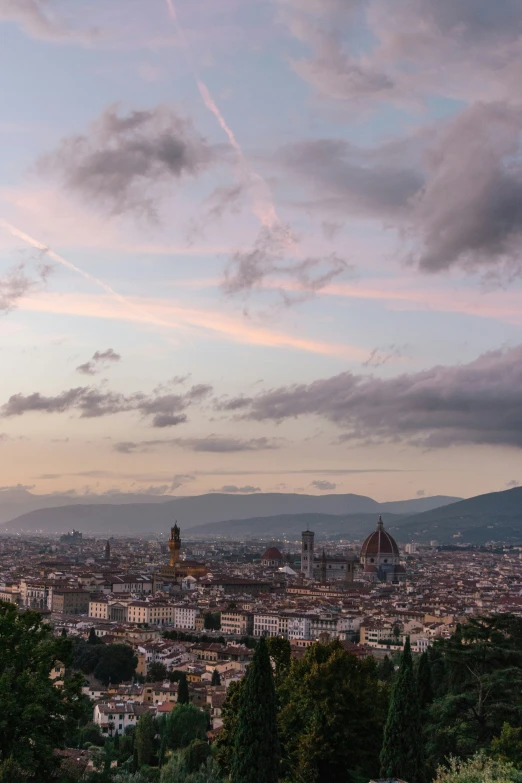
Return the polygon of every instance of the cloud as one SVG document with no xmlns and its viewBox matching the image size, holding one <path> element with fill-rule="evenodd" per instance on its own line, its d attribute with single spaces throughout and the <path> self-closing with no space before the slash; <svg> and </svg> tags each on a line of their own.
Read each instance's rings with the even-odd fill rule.
<svg viewBox="0 0 522 783">
<path fill-rule="evenodd" d="M 256 493 L 261 491 L 261 488 L 259 487 L 248 485 L 243 486 L 229 485 L 225 485 L 218 489 L 212 490 L 210 491 L 218 493 L 235 494 L 251 494 Z"/>
<path fill-rule="evenodd" d="M 311 483 L 311 487 L 312 486 L 321 491 L 332 491 L 336 489 L 337 485 L 336 483 L 333 483 L 326 480 L 316 480 Z"/>
<path fill-rule="evenodd" d="M 335 253 L 322 257 L 311 257 L 291 261 L 288 256 L 296 253 L 289 247 L 297 242 L 288 227 L 280 223 L 270 228 L 265 226 L 260 229 L 252 250 L 235 252 L 225 272 L 222 288 L 227 296 L 243 293 L 262 287 L 267 277 L 277 275 L 286 282 L 290 280 L 296 284 L 296 294 L 283 287 L 279 289 L 285 304 L 290 305 L 299 302 L 325 287 L 330 282 L 345 271 L 351 269 L 350 265 Z"/>
<path fill-rule="evenodd" d="M 520 486 L 520 482 L 516 480 L 511 480 L 507 482 L 506 483 L 506 488 L 514 488 Z"/>
<path fill-rule="evenodd" d="M 467 268 L 507 267 L 519 269 L 522 246 L 522 167 L 520 163 L 522 120 L 522 108 L 496 103 L 492 104 L 477 104 L 462 112 L 449 124 L 435 144 L 427 150 L 427 182 L 412 203 L 411 233 L 420 239 L 420 249 L 412 255 L 422 270 L 436 272 L 455 266 Z"/>
<path fill-rule="evenodd" d="M 18 23 L 27 35 L 36 38 L 51 41 L 73 40 L 87 42 L 94 40 L 100 36 L 100 31 L 96 29 L 79 30 L 70 26 L 66 20 L 55 12 L 50 3 L 43 0 L 0 0 L 0 21 L 9 21 Z"/>
<path fill-rule="evenodd" d="M 457 366 L 437 366 L 430 369 L 385 380 L 346 372 L 333 377 L 312 382 L 269 390 L 255 397 L 249 410 L 242 417 L 260 421 L 276 421 L 312 415 L 326 419 L 345 430 L 341 438 L 347 442 L 376 442 L 407 443 L 421 447 L 446 447 L 454 445 L 495 445 L 522 448 L 522 399 L 519 392 L 522 382 L 522 346 L 485 353 L 473 362 Z"/>
<path fill-rule="evenodd" d="M 421 489 L 419 489 L 416 493 L 416 497 L 424 497 L 425 495 L 425 490 Z"/>
<path fill-rule="evenodd" d="M 216 410 L 223 411 L 235 411 L 247 408 L 252 403 L 252 398 L 241 396 L 237 396 L 239 397 L 227 398 L 216 401 L 215 406 Z"/>
<path fill-rule="evenodd" d="M 122 454 L 143 453 L 159 447 L 172 446 L 196 452 L 223 453 L 232 453 L 249 451 L 268 450 L 280 448 L 280 440 L 263 437 L 259 438 L 244 439 L 211 435 L 203 438 L 181 438 L 149 440 L 138 442 L 129 441 L 116 443 L 113 449 Z"/>
<path fill-rule="evenodd" d="M 48 265 L 43 264 L 37 265 L 36 277 L 29 277 L 26 272 L 25 264 L 18 264 L 7 270 L 4 275 L 0 276 L 0 314 L 4 314 L 8 313 L 14 309 L 20 299 L 30 292 L 41 287 L 46 281 L 52 268 Z"/>
<path fill-rule="evenodd" d="M 65 187 L 95 205 L 103 207 L 114 215 L 128 213 L 157 222 L 161 202 L 174 182 L 186 176 L 196 176 L 210 166 L 217 158 L 217 148 L 211 148 L 203 137 L 199 136 L 190 120 L 181 117 L 170 107 L 161 105 L 149 110 L 135 110 L 123 115 L 118 105 L 110 105 L 92 125 L 86 135 L 77 135 L 64 138 L 56 151 L 41 158 L 38 168 L 44 175 L 56 175 Z"/>
<path fill-rule="evenodd" d="M 108 364 L 118 362 L 121 360 L 121 356 L 115 352 L 112 348 L 110 348 L 104 351 L 96 351 L 93 355 L 91 360 L 77 367 L 76 370 L 83 374 L 94 375 L 99 371 L 105 368 Z"/>
<path fill-rule="evenodd" d="M 362 366 L 369 367 L 378 367 L 382 366 L 394 358 L 402 358 L 406 349 L 407 351 L 408 345 L 403 345 L 389 344 L 391 345 L 374 348 L 366 361 L 362 363 Z"/>
<path fill-rule="evenodd" d="M 181 424 L 188 420 L 184 411 L 192 405 L 200 403 L 211 391 L 212 387 L 201 384 L 193 387 L 183 394 L 147 395 L 140 392 L 129 395 L 86 386 L 73 388 L 52 396 L 47 396 L 37 392 L 27 395 L 20 393 L 11 396 L 7 402 L 0 407 L 0 416 L 4 418 L 23 415 L 29 412 L 62 413 L 73 410 L 80 411 L 80 418 L 92 418 L 137 410 L 143 417 L 152 417 L 152 426 L 161 428 Z"/>
</svg>

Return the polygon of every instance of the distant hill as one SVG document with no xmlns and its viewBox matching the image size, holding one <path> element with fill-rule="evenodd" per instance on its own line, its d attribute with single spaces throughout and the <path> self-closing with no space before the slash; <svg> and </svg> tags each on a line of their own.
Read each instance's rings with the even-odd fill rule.
<svg viewBox="0 0 522 783">
<path fill-rule="evenodd" d="M 441 543 L 460 543 L 481 544 L 491 541 L 499 541 L 522 544 L 522 486 L 513 489 L 481 495 L 418 514 L 417 513 L 390 525 L 390 532 L 400 534 L 403 541 L 412 540 L 427 541 L 433 538 Z"/>
<path fill-rule="evenodd" d="M 233 539 L 252 538 L 300 538 L 302 531 L 307 529 L 313 530 L 316 535 L 325 535 L 330 537 L 356 539 L 365 537 L 375 528 L 376 514 L 333 515 L 308 513 L 309 514 L 282 515 L 216 522 L 196 526 L 190 529 L 190 538 L 202 538 L 222 536 Z M 387 526 L 400 519 L 399 515 L 387 514 L 385 518 Z"/>
<path fill-rule="evenodd" d="M 261 518 L 293 514 L 320 514 L 341 515 L 391 513 L 402 515 L 421 512 L 425 509 L 452 502 L 456 499 L 440 496 L 433 498 L 418 498 L 401 502 L 379 503 L 368 497 L 352 494 L 335 494 L 319 496 L 284 493 L 263 493 L 237 496 L 228 494 L 210 493 L 198 496 L 167 499 L 163 497 L 152 502 L 134 502 L 125 504 L 101 503 L 93 504 L 74 501 L 66 506 L 41 508 L 16 516 L 2 527 L 9 531 L 39 531 L 45 533 L 64 532 L 73 528 L 86 532 L 101 533 L 137 534 L 166 532 L 174 521 L 178 520 L 183 530 L 187 531 L 195 526 L 225 520 Z"/>
<path fill-rule="evenodd" d="M 76 496 L 68 494 L 48 494 L 40 495 L 34 494 L 22 487 L 14 487 L 0 490 L 0 525 L 29 512 L 41 509 L 75 505 L 96 505 L 100 504 L 111 505 L 120 505 L 140 503 L 159 503 L 171 500 L 170 496 L 153 495 L 126 493 L 117 493 L 100 495 L 94 494 Z"/>
</svg>

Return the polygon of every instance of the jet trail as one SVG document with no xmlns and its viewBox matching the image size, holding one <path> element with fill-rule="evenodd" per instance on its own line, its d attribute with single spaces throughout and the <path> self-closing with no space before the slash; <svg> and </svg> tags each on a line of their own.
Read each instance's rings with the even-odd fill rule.
<svg viewBox="0 0 522 783">
<path fill-rule="evenodd" d="M 281 229 L 281 236 L 285 238 L 285 243 L 289 248 L 295 244 L 290 231 L 281 221 L 276 212 L 268 185 L 260 175 L 252 169 L 244 154 L 242 149 L 233 132 L 228 125 L 206 85 L 202 80 L 192 60 L 187 39 L 179 21 L 173 0 L 166 0 L 168 8 L 186 52 L 188 62 L 192 71 L 202 99 L 206 107 L 216 118 L 219 124 L 227 136 L 231 145 L 237 154 L 243 177 L 250 189 L 254 199 L 253 211 L 263 226 L 270 229 L 277 228 Z"/>
<path fill-rule="evenodd" d="M 136 305 L 130 300 L 113 289 L 111 286 L 75 265 L 42 243 L 17 228 L 3 219 L 0 219 L 0 226 L 13 235 L 30 245 L 42 251 L 48 256 L 63 266 L 78 274 L 101 289 L 113 298 L 134 312 L 138 313 L 151 323 L 162 326 L 175 327 L 179 325 L 160 319 L 153 314 L 143 309 Z"/>
</svg>

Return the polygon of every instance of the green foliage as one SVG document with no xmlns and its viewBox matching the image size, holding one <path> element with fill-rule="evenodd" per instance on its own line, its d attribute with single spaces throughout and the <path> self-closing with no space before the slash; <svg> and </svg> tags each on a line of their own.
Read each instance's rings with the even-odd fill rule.
<svg viewBox="0 0 522 783">
<path fill-rule="evenodd" d="M 177 704 L 189 704 L 189 691 L 187 677 L 185 673 L 181 671 L 181 675 L 178 681 L 178 687 Z"/>
<path fill-rule="evenodd" d="M 173 756 L 162 770 L 160 779 L 161 783 L 223 783 L 219 768 L 212 758 L 208 759 L 205 765 L 196 772 L 188 773 L 183 757 L 177 756 Z"/>
<path fill-rule="evenodd" d="M 274 663 L 277 677 L 283 676 L 289 669 L 291 658 L 291 647 L 289 641 L 281 637 L 272 637 L 267 640 L 267 645 L 269 654 Z"/>
<path fill-rule="evenodd" d="M 188 773 L 193 773 L 199 771 L 202 766 L 206 764 L 212 753 L 211 749 L 208 743 L 201 740 L 193 740 L 184 752 L 183 756 L 186 769 Z"/>
<path fill-rule="evenodd" d="M 420 657 L 418 665 L 417 674 L 419 704 L 422 711 L 431 704 L 433 700 L 433 692 L 431 678 L 431 671 L 428 656 L 425 651 Z"/>
<path fill-rule="evenodd" d="M 393 684 L 388 715 L 385 728 L 381 756 L 381 773 L 383 777 L 396 777 L 412 783 L 422 783 L 425 779 L 424 750 L 421 729 L 421 715 L 417 684 L 413 666 L 410 644 L 408 636 L 403 652 L 399 670 Z"/>
<path fill-rule="evenodd" d="M 393 662 L 388 655 L 385 655 L 383 660 L 378 664 L 377 670 L 379 679 L 386 683 L 390 683 L 393 678 L 395 671 L 394 663 Z"/>
<path fill-rule="evenodd" d="M 223 723 L 221 730 L 218 735 L 215 743 L 216 755 L 220 767 L 225 774 L 229 774 L 231 766 L 233 746 L 242 689 L 244 687 L 245 679 L 230 683 L 225 700 L 221 709 L 221 716 Z"/>
<path fill-rule="evenodd" d="M 165 728 L 165 735 L 168 748 L 175 750 L 186 747 L 195 740 L 205 740 L 207 728 L 207 717 L 205 713 L 196 706 L 189 704 L 178 704 L 167 717 Z"/>
<path fill-rule="evenodd" d="M 0 783 L 27 783 L 28 779 L 27 775 L 13 758 L 10 757 L 0 764 Z"/>
<path fill-rule="evenodd" d="M 277 783 L 279 776 L 279 741 L 278 736 L 276 698 L 273 674 L 266 641 L 262 638 L 257 647 L 245 678 L 245 682 L 240 694 L 238 715 L 234 738 L 230 783 Z"/>
<path fill-rule="evenodd" d="M 80 670 L 86 674 L 92 674 L 105 685 L 109 683 L 116 684 L 131 680 L 135 672 L 137 661 L 137 657 L 131 647 L 125 644 L 92 644 L 88 642 L 77 641 L 73 650 L 73 667 Z"/>
<path fill-rule="evenodd" d="M 481 754 L 477 754 L 471 759 L 464 761 L 452 758 L 448 767 L 439 767 L 434 783 L 522 783 L 522 772 L 511 765 L 506 763 L 487 758 Z"/>
<path fill-rule="evenodd" d="M 281 705 L 279 723 L 282 748 L 282 777 L 285 781 L 313 783 L 339 783 L 371 777 L 378 767 L 378 758 L 387 706 L 387 688 L 379 679 L 374 658 L 359 659 L 345 651 L 339 641 L 326 644 L 315 644 L 309 647 L 301 660 L 292 660 L 288 674 L 278 686 L 278 693 Z"/>
<path fill-rule="evenodd" d="M 204 615 L 204 628 L 208 630 L 220 630 L 221 626 L 221 613 L 217 612 L 213 613 L 209 612 Z"/>
<path fill-rule="evenodd" d="M 432 667 L 432 681 L 436 683 L 433 666 L 433 661 L 443 673 L 443 686 L 435 687 L 435 699 L 429 710 L 429 723 L 426 735 L 428 752 L 432 765 L 436 766 L 449 756 L 469 757 L 479 750 L 488 749 L 495 736 L 500 735 L 504 721 L 515 727 L 522 726 L 522 619 L 509 615 L 496 615 L 491 617 L 470 619 L 468 623 L 458 628 L 450 639 L 437 642 L 430 656 Z"/>
<path fill-rule="evenodd" d="M 168 674 L 166 666 L 160 662 L 154 662 L 149 666 L 147 674 L 147 678 L 149 682 L 162 682 L 167 678 Z"/>
<path fill-rule="evenodd" d="M 91 627 L 90 630 L 87 642 L 87 644 L 92 645 L 97 645 L 104 644 L 103 640 L 102 638 L 97 636 L 94 627 Z"/>
<path fill-rule="evenodd" d="M 150 765 L 154 750 L 154 745 L 155 729 L 153 720 L 150 713 L 145 713 L 138 721 L 135 733 L 135 743 L 137 763 L 139 770 L 145 765 Z"/>
<path fill-rule="evenodd" d="M 99 726 L 95 723 L 89 722 L 80 730 L 80 741 L 82 745 L 87 743 L 99 746 L 103 746 L 104 740 Z"/>
<path fill-rule="evenodd" d="M 499 761 L 506 763 L 511 763 L 518 768 L 522 768 L 522 728 L 515 728 L 504 722 L 500 736 L 494 738 L 491 743 L 489 755 Z"/>
<path fill-rule="evenodd" d="M 53 750 L 64 746 L 69 725 L 83 718 L 84 701 L 81 697 L 82 678 L 78 676 L 66 677 L 63 687 L 54 687 L 49 675 L 58 660 L 68 665 L 71 655 L 71 641 L 62 637 L 54 637 L 51 627 L 43 624 L 41 617 L 37 612 L 27 611 L 20 613 L 15 605 L 0 602 L 0 762 L 3 777 L 10 773 L 14 781 L 20 770 L 30 775 L 33 782 L 46 781 L 59 762 Z"/>
<path fill-rule="evenodd" d="M 221 680 L 219 672 L 217 668 L 213 670 L 211 682 L 211 686 L 220 686 L 221 684 Z"/>
</svg>

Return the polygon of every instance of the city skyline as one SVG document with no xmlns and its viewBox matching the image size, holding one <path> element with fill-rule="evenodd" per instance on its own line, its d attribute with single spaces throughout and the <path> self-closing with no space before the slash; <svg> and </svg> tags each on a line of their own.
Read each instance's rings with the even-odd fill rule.
<svg viewBox="0 0 522 783">
<path fill-rule="evenodd" d="M 522 23 L 513 0 L 494 4 L 439 0 L 398 0 L 391 19 L 384 0 L 157 0 L 115 0 L 101 8 L 80 0 L 72 8 L 64 0 L 0 2 L 3 114 L 0 126 L 0 349 L 5 368 L 0 379 L 0 454 L 4 487 L 23 485 L 38 493 L 133 492 L 191 495 L 214 491 L 242 494 L 253 492 L 357 493 L 385 501 L 440 494 L 468 497 L 519 485 L 522 437 L 522 287 L 520 281 L 520 138 L 522 107 L 516 94 Z"/>
</svg>

